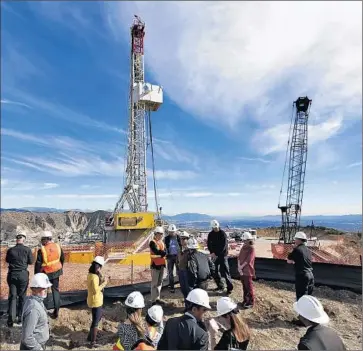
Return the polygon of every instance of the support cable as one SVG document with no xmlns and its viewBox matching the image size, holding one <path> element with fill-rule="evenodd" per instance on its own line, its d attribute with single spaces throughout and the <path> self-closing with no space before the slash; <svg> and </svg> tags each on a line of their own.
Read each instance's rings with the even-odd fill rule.
<svg viewBox="0 0 363 351">
<path fill-rule="evenodd" d="M 283 188 L 285 176 L 287 162 L 288 160 L 288 154 L 290 143 L 292 128 L 294 117 L 294 104 L 293 102 L 292 107 L 291 119 L 290 124 L 289 133 L 286 151 L 285 157 L 285 161 L 284 166 L 282 179 L 280 191 L 278 206 L 280 206 L 281 199 Z"/>
<path fill-rule="evenodd" d="M 160 219 L 160 215 L 159 208 L 157 193 L 157 188 L 156 179 L 155 168 L 154 151 L 153 146 L 152 127 L 150 112 L 150 110 L 148 110 L 147 115 L 148 113 L 149 132 L 150 136 L 149 140 L 151 149 L 152 165 L 153 179 L 154 193 L 156 210 L 158 219 Z"/>
</svg>

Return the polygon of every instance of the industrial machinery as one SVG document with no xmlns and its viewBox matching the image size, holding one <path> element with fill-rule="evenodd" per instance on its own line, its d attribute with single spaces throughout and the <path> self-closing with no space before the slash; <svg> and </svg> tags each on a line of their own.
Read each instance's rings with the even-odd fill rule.
<svg viewBox="0 0 363 351">
<path fill-rule="evenodd" d="M 281 188 L 280 193 L 280 197 L 278 207 L 281 211 L 282 217 L 282 222 L 280 236 L 280 241 L 289 244 L 293 242 L 295 233 L 299 230 L 302 205 L 306 167 L 308 148 L 308 120 L 312 101 L 307 97 L 299 97 L 293 104 L 293 111 L 291 119 L 290 129 Z M 287 160 L 289 163 L 287 185 L 286 204 L 280 205 L 284 182 Z"/>
<path fill-rule="evenodd" d="M 144 61 L 144 46 L 145 24 L 136 14 L 131 29 L 131 54 L 129 106 L 128 142 L 127 159 L 124 180 L 124 188 L 111 216 L 105 222 L 106 242 L 134 241 L 138 239 L 146 230 L 151 229 L 155 226 L 155 220 L 161 219 L 157 199 L 154 158 L 152 139 L 151 119 L 150 112 L 157 111 L 163 102 L 163 92 L 160 86 L 150 84 L 145 82 Z M 148 143 L 151 148 L 152 166 L 154 181 L 154 192 L 156 207 L 156 213 L 148 212 L 147 185 L 147 175 L 146 160 Z"/>
</svg>

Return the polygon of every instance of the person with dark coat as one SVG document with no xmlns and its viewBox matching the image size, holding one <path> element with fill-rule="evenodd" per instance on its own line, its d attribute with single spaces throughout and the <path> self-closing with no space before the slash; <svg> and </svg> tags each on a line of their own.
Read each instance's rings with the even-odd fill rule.
<svg viewBox="0 0 363 351">
<path fill-rule="evenodd" d="M 164 241 L 165 243 L 166 251 L 167 267 L 168 271 L 169 287 L 171 293 L 175 293 L 174 282 L 174 267 L 178 272 L 178 256 L 182 248 L 180 236 L 177 233 L 177 229 L 175 225 L 171 224 L 168 228 L 168 236 L 166 236 Z"/>
<path fill-rule="evenodd" d="M 49 231 L 45 231 L 42 235 L 41 239 L 42 247 L 38 250 L 34 270 L 34 274 L 41 273 L 45 273 L 48 277 L 52 286 L 51 286 L 54 310 L 50 317 L 57 320 L 59 314 L 60 306 L 59 280 L 61 275 L 63 275 L 63 267 L 65 258 L 63 251 L 58 243 L 52 242 L 52 233 Z M 48 310 L 50 309 L 51 303 L 48 297 L 45 304 Z"/>
<path fill-rule="evenodd" d="M 166 322 L 164 330 L 158 345 L 157 350 L 208 350 L 209 338 L 206 326 L 205 325 L 202 320 L 204 313 L 211 308 L 209 304 L 209 297 L 206 291 L 201 289 L 194 289 L 187 295 L 187 309 L 184 315 L 180 317 L 171 318 Z"/>
<path fill-rule="evenodd" d="M 186 298 L 191 290 L 192 290 L 189 285 L 188 278 L 188 266 L 189 254 L 189 250 L 187 246 L 187 241 L 190 237 L 189 233 L 185 231 L 184 231 L 180 234 L 181 242 L 181 251 L 179 252 L 178 259 L 178 271 L 180 288 L 184 298 L 184 302 L 186 305 Z"/>
<path fill-rule="evenodd" d="M 217 317 L 224 317 L 229 325 L 228 329 L 224 331 L 220 340 L 214 348 L 214 350 L 246 350 L 249 343 L 250 338 L 251 334 L 248 325 L 244 321 L 238 310 L 236 303 L 228 297 L 221 297 L 217 302 Z"/>
<path fill-rule="evenodd" d="M 8 310 L 8 319 L 7 323 L 8 327 L 12 327 L 15 322 L 20 323 L 23 309 L 24 301 L 28 287 L 29 279 L 28 265 L 33 264 L 33 257 L 31 249 L 23 244 L 26 239 L 26 233 L 18 230 L 16 237 L 16 246 L 8 249 L 7 251 L 5 260 L 8 265 L 8 269 L 7 282 L 9 287 Z"/>
<path fill-rule="evenodd" d="M 203 253 L 198 251 L 198 243 L 196 239 L 190 238 L 187 243 L 187 247 L 189 250 L 189 254 L 187 267 L 188 277 L 188 283 L 191 289 L 199 288 L 207 291 L 208 281 L 211 276 L 212 272 L 214 271 L 214 267 L 212 262 L 207 255 Z"/>
<path fill-rule="evenodd" d="M 208 235 L 207 246 L 215 265 L 214 278 L 217 286 L 216 290 L 220 291 L 224 290 L 223 284 L 221 278 L 221 276 L 226 279 L 227 291 L 228 296 L 232 292 L 233 288 L 233 284 L 231 279 L 228 261 L 228 245 L 227 234 L 222 230 L 220 228 L 218 221 L 214 220 L 211 223 L 212 231 Z"/>
<path fill-rule="evenodd" d="M 346 348 L 342 340 L 338 335 L 336 331 L 326 326 L 329 322 L 329 318 L 319 300 L 312 296 L 304 295 L 298 301 L 294 303 L 293 307 L 298 316 L 299 320 L 303 323 L 304 326 L 308 327 L 306 334 L 300 339 L 298 346 L 298 350 L 306 350 L 317 351 L 324 350 L 328 351 L 332 350 L 337 351 L 345 351 Z"/>
<path fill-rule="evenodd" d="M 288 256 L 287 263 L 294 264 L 295 274 L 295 278 L 296 300 L 297 301 L 304 295 L 312 295 L 314 287 L 314 280 L 312 264 L 312 258 L 311 253 L 306 244 L 307 240 L 306 234 L 303 232 L 297 232 L 295 235 L 295 245 L 293 250 Z"/>
</svg>

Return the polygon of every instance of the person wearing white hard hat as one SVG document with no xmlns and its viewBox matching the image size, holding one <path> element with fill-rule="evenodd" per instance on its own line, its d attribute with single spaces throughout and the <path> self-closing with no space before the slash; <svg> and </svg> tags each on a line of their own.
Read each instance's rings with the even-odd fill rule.
<svg viewBox="0 0 363 351">
<path fill-rule="evenodd" d="M 329 322 L 329 318 L 319 300 L 312 296 L 308 295 L 303 295 L 298 301 L 294 303 L 293 307 L 303 325 L 309 328 L 306 333 L 301 339 L 298 345 L 298 350 L 324 350 L 345 351 L 346 348 L 342 340 L 338 335 L 336 331 L 326 326 Z"/>
<path fill-rule="evenodd" d="M 16 234 L 16 245 L 7 250 L 5 260 L 8 265 L 7 283 L 9 287 L 8 308 L 8 318 L 7 323 L 8 327 L 12 327 L 15 322 L 20 324 L 24 301 L 29 281 L 28 265 L 33 264 L 33 255 L 31 249 L 24 245 L 26 238 L 26 233 L 22 231 L 18 230 Z"/>
<path fill-rule="evenodd" d="M 181 291 L 184 297 L 184 302 L 186 302 L 186 298 L 189 293 L 191 289 L 188 282 L 188 267 L 189 251 L 187 246 L 190 235 L 188 232 L 184 231 L 180 234 L 181 244 L 181 249 L 178 256 L 178 270 L 179 282 Z"/>
<path fill-rule="evenodd" d="M 154 347 L 157 347 L 159 341 L 163 333 L 164 327 L 164 313 L 163 308 L 159 305 L 154 305 L 149 308 L 146 315 L 145 319 L 146 325 L 146 332 L 145 336 L 147 340 L 149 340 Z"/>
<path fill-rule="evenodd" d="M 144 322 L 142 316 L 142 311 L 145 306 L 144 296 L 138 291 L 134 291 L 128 295 L 124 303 L 126 307 L 126 314 L 127 316 L 124 322 L 120 323 L 118 330 L 118 339 L 116 343 L 113 348 L 113 350 L 131 350 L 137 341 L 145 337 L 145 329 Z"/>
<path fill-rule="evenodd" d="M 41 273 L 46 273 L 52 285 L 51 289 L 52 291 L 52 297 L 54 310 L 52 314 L 51 313 L 51 318 L 58 318 L 60 308 L 60 304 L 59 281 L 61 275 L 63 275 L 64 255 L 63 251 L 58 243 L 52 242 L 52 232 L 48 231 L 43 231 L 41 238 L 41 249 L 38 250 L 35 264 L 34 269 L 34 274 Z M 51 300 L 47 299 L 45 302 L 47 309 L 50 309 L 51 305 Z"/>
<path fill-rule="evenodd" d="M 47 311 L 43 302 L 47 295 L 47 291 L 51 284 L 46 274 L 42 273 L 39 273 L 34 275 L 30 281 L 31 296 L 26 299 L 23 309 L 22 318 L 22 329 L 20 346 L 20 350 L 45 350 L 46 343 L 49 339 L 49 325 Z"/>
<path fill-rule="evenodd" d="M 149 243 L 151 263 L 150 267 L 151 269 L 151 302 L 154 304 L 162 303 L 160 297 L 165 268 L 166 266 L 166 249 L 165 245 L 163 241 L 164 231 L 163 227 L 160 226 L 155 228 L 154 233 L 153 239 Z"/>
<path fill-rule="evenodd" d="M 103 290 L 108 282 L 108 278 L 104 279 L 101 274 L 101 270 L 105 263 L 104 258 L 100 256 L 96 256 L 91 264 L 87 278 L 87 304 L 90 309 L 91 307 L 92 320 L 89 333 L 87 339 L 91 343 L 90 346 L 92 348 L 97 347 L 96 343 L 97 341 L 98 325 L 102 317 L 103 299 Z"/>
<path fill-rule="evenodd" d="M 243 288 L 243 298 L 242 307 L 246 309 L 253 307 L 254 303 L 254 296 L 253 279 L 255 276 L 255 270 L 254 266 L 255 258 L 255 254 L 254 241 L 252 235 L 248 232 L 244 232 L 242 235 L 243 245 L 240 251 L 238 258 L 238 270 L 240 274 Z"/>
<path fill-rule="evenodd" d="M 189 238 L 187 244 L 189 251 L 189 255 L 187 268 L 188 272 L 188 283 L 191 289 L 198 288 L 205 290 L 207 290 L 209 280 L 214 270 L 214 266 L 212 262 L 207 255 L 203 253 L 198 251 L 199 244 L 195 238 Z"/>
<path fill-rule="evenodd" d="M 177 229 L 175 225 L 171 224 L 168 228 L 168 236 L 165 237 L 165 241 L 167 265 L 170 292 L 173 293 L 175 292 L 174 283 L 174 267 L 177 271 L 177 264 L 178 266 L 177 258 L 178 260 L 178 255 L 181 249 L 181 241 L 179 236 L 177 233 Z"/>
<path fill-rule="evenodd" d="M 229 326 L 229 328 L 223 332 L 223 334 L 220 340 L 214 348 L 214 350 L 246 350 L 249 343 L 250 338 L 251 334 L 248 326 L 242 318 L 238 310 L 237 305 L 233 300 L 228 297 L 221 297 L 217 302 L 217 314 L 218 316 L 226 319 Z"/>
<path fill-rule="evenodd" d="M 206 311 L 211 309 L 209 302 L 209 298 L 208 293 L 204 290 L 196 288 L 190 292 L 187 297 L 187 309 L 184 315 L 180 317 L 171 318 L 166 322 L 163 334 L 159 342 L 157 349 L 160 350 L 208 350 L 209 338 L 206 326 L 203 321 L 203 317 Z"/>
<path fill-rule="evenodd" d="M 221 229 L 218 220 L 212 220 L 211 223 L 212 231 L 208 235 L 207 242 L 207 246 L 210 253 L 215 266 L 214 275 L 214 279 L 217 286 L 216 291 L 223 291 L 224 289 L 223 283 L 221 277 L 225 279 L 227 287 L 227 295 L 231 294 L 233 287 L 232 279 L 231 279 L 228 261 L 228 241 L 227 234 Z"/>
<path fill-rule="evenodd" d="M 287 260 L 287 263 L 294 264 L 295 276 L 296 302 L 304 295 L 312 295 L 314 287 L 314 278 L 312 264 L 312 257 L 311 252 L 307 246 L 307 238 L 305 232 L 297 232 L 294 238 L 295 240 L 293 252 L 289 253 Z"/>
</svg>

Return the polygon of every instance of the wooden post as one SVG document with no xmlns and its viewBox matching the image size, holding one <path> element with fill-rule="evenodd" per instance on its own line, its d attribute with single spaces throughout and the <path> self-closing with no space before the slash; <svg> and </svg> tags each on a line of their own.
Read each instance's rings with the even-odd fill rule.
<svg viewBox="0 0 363 351">
<path fill-rule="evenodd" d="M 134 272 L 134 263 L 132 258 L 131 263 L 131 284 L 133 284 L 134 276 L 133 278 Z"/>
</svg>

